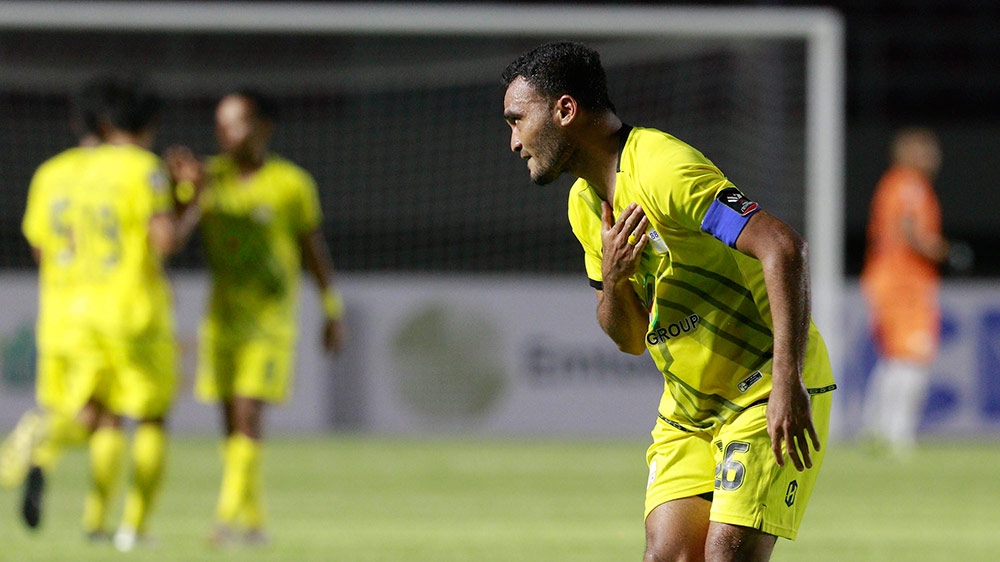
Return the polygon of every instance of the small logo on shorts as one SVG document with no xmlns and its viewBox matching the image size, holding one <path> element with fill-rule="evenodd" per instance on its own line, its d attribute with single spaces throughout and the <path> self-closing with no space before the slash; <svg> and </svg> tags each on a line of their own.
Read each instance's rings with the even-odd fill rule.
<svg viewBox="0 0 1000 562">
<path fill-rule="evenodd" d="M 798 486 L 796 480 L 793 480 L 789 485 L 786 492 L 785 498 L 785 502 L 788 507 L 792 506 L 794 502 Z"/>
<path fill-rule="evenodd" d="M 762 373 L 758 370 L 753 373 L 738 383 L 737 387 L 740 392 L 744 393 L 752 386 L 763 378 Z"/>
<path fill-rule="evenodd" d="M 651 486 L 655 479 L 657 471 L 657 464 L 655 459 L 650 463 L 650 467 L 647 485 L 647 491 Z"/>
</svg>

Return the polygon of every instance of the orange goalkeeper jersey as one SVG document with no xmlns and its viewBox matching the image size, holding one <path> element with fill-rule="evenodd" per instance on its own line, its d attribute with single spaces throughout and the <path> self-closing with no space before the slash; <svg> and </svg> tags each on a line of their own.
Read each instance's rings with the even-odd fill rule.
<svg viewBox="0 0 1000 562">
<path fill-rule="evenodd" d="M 864 291 L 871 305 L 877 339 L 885 355 L 927 363 L 936 354 L 939 331 L 939 308 L 938 301 L 939 275 L 937 265 L 919 254 L 907 240 L 903 225 L 905 220 L 911 221 L 918 239 L 941 235 L 941 215 L 939 203 L 929 180 L 919 170 L 896 165 L 888 171 L 879 182 L 871 206 L 867 235 L 867 252 L 861 279 Z"/>
</svg>

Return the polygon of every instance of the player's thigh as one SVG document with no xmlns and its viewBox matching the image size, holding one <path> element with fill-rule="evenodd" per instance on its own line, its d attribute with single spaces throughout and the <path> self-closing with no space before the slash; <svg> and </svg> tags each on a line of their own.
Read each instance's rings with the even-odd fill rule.
<svg viewBox="0 0 1000 562">
<path fill-rule="evenodd" d="M 240 346 L 239 342 L 227 340 L 215 336 L 214 330 L 204 324 L 199 331 L 199 340 L 198 361 L 196 379 L 196 393 L 199 398 L 206 401 L 227 401 L 232 395 L 233 382 L 235 378 L 235 367 L 234 358 Z"/>
<path fill-rule="evenodd" d="M 669 560 L 701 557 L 709 520 L 710 500 L 700 496 L 710 496 L 713 486 L 714 464 L 710 441 L 707 436 L 687 432 L 660 419 L 652 432 L 653 442 L 646 454 L 649 470 L 645 503 L 647 549 L 645 557 L 649 560 Z"/>
<path fill-rule="evenodd" d="M 777 537 L 759 530 L 747 527 L 731 525 L 723 523 L 712 522 L 709 527 L 705 550 L 705 562 L 735 562 L 766 561 L 770 559 Z"/>
<path fill-rule="evenodd" d="M 62 401 L 66 391 L 67 377 L 70 365 L 70 357 L 65 353 L 39 353 L 37 360 L 36 373 L 36 402 L 43 408 L 49 411 L 58 411 L 62 409 Z"/>
<path fill-rule="evenodd" d="M 695 561 L 704 559 L 706 539 L 709 528 L 709 520 L 711 501 L 701 496 L 694 496 L 667 501 L 657 506 L 647 515 L 645 523 L 646 529 L 646 545 L 644 558 L 645 562 L 662 561 Z"/>
<path fill-rule="evenodd" d="M 110 391 L 112 371 L 111 361 L 106 351 L 96 340 L 87 345 L 80 346 L 65 354 L 61 368 L 65 369 L 60 378 L 58 396 L 53 395 L 55 410 L 70 416 L 75 416 L 89 403 L 94 402 L 106 405 Z"/>
<path fill-rule="evenodd" d="M 153 334 L 148 336 L 121 341 L 113 350 L 114 364 L 114 385 L 108 401 L 108 407 L 114 413 L 138 419 L 152 419 L 164 416 L 172 403 L 176 389 L 177 375 L 177 354 L 175 342 L 170 334 Z"/>
<path fill-rule="evenodd" d="M 712 522 L 756 529 L 765 533 L 791 539 L 795 538 L 822 463 L 827 443 L 831 397 L 831 392 L 811 396 L 813 422 L 823 449 L 811 453 L 813 465 L 800 473 L 789 460 L 782 467 L 776 463 L 767 431 L 766 404 L 750 407 L 722 428 L 712 446 L 716 461 L 716 473 L 711 518 Z"/>
<path fill-rule="evenodd" d="M 260 400 L 264 402 L 281 402 L 286 398 L 293 380 L 292 361 L 292 346 L 290 342 L 273 339 L 260 338 L 244 342 L 236 351 L 234 358 L 234 375 L 231 395 Z"/>
</svg>

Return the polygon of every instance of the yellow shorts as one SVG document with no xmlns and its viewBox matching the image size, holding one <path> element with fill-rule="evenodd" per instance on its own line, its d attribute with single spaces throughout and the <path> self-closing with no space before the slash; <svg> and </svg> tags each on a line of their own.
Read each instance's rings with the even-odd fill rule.
<svg viewBox="0 0 1000 562">
<path fill-rule="evenodd" d="M 283 402 L 293 381 L 293 343 L 279 339 L 256 338 L 239 341 L 226 341 L 203 332 L 200 343 L 196 389 L 197 396 L 204 401 L 215 401 L 228 399 L 234 396 L 253 398 L 268 402 Z"/>
<path fill-rule="evenodd" d="M 799 472 L 786 456 L 785 467 L 778 466 L 773 455 L 765 417 L 766 403 L 751 407 L 721 427 L 715 435 L 685 432 L 659 419 L 652 433 L 654 441 L 647 453 L 649 473 L 645 505 L 645 517 L 657 506 L 671 500 L 712 493 L 711 521 L 754 528 L 770 534 L 794 540 L 826 451 L 832 391 L 811 396 L 813 422 L 823 448 L 817 452 L 810 449 L 813 467 Z"/>
<path fill-rule="evenodd" d="M 36 402 L 42 408 L 49 411 L 63 411 L 65 404 L 67 377 L 72 361 L 71 356 L 65 353 L 39 353 L 37 360 L 36 377 Z"/>
<path fill-rule="evenodd" d="M 56 409 L 74 416 L 92 397 L 114 413 L 137 419 L 157 418 L 166 414 L 173 400 L 176 386 L 177 360 L 176 347 L 172 337 L 165 334 L 124 339 L 100 334 L 92 334 L 84 345 L 53 360 L 58 369 L 63 369 L 61 384 L 57 384 L 59 377 L 53 373 L 45 375 L 48 380 L 44 383 L 46 399 L 51 398 L 60 405 Z M 43 383 L 40 378 L 38 391 L 40 403 Z M 56 398 L 55 392 L 62 394 Z"/>
</svg>

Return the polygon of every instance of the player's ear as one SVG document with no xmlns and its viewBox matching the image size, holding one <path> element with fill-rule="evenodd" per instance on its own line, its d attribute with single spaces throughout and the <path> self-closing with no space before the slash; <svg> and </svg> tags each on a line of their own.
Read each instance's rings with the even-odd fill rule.
<svg viewBox="0 0 1000 562">
<path fill-rule="evenodd" d="M 571 95 L 565 94 L 556 99 L 553 110 L 555 118 L 559 124 L 565 126 L 570 124 L 575 118 L 579 110 L 577 101 Z"/>
</svg>

